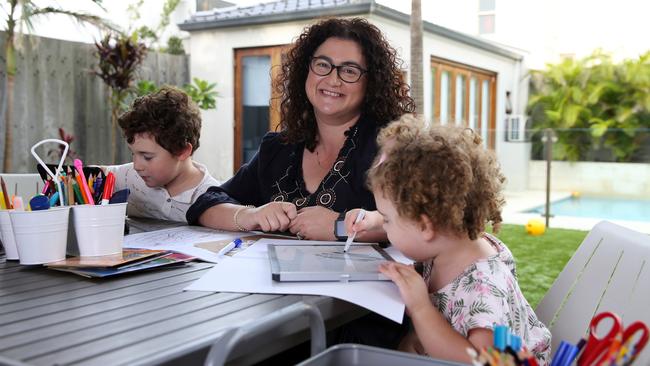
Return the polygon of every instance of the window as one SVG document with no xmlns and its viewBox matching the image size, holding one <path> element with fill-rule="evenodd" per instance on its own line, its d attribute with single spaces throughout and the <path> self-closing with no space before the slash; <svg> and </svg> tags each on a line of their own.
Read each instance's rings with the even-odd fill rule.
<svg viewBox="0 0 650 366">
<path fill-rule="evenodd" d="M 495 109 L 496 73 L 470 66 L 431 56 L 432 111 L 434 123 L 445 124 L 453 124 L 471 128 L 481 135 L 487 147 L 494 148 L 496 120 Z"/>
<path fill-rule="evenodd" d="M 479 22 L 478 27 L 479 35 L 495 33 L 495 4 L 496 0 L 479 0 L 479 4 L 478 17 Z"/>
<path fill-rule="evenodd" d="M 482 12 L 493 12 L 495 9 L 495 4 L 496 0 L 480 0 L 479 3 L 479 11 Z"/>
</svg>

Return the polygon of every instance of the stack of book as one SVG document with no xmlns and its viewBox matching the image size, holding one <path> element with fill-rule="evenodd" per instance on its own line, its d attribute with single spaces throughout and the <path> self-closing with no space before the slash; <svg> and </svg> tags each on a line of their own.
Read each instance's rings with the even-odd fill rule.
<svg viewBox="0 0 650 366">
<path fill-rule="evenodd" d="M 102 278 L 140 271 L 153 269 L 174 267 L 183 265 L 196 258 L 184 254 L 161 250 L 135 249 L 123 249 L 123 253 L 114 255 L 91 257 L 72 257 L 65 260 L 46 264 L 47 267 L 55 270 L 73 273 L 82 276 L 92 278 Z"/>
</svg>

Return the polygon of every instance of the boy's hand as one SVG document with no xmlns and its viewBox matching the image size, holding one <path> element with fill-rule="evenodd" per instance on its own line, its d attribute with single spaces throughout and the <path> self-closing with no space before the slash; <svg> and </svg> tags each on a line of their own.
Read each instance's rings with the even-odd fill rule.
<svg viewBox="0 0 650 366">
<path fill-rule="evenodd" d="M 363 236 L 364 233 L 371 231 L 376 231 L 381 230 L 383 223 L 383 217 L 379 212 L 375 211 L 366 211 L 365 216 L 359 222 L 355 223 L 358 214 L 361 209 L 354 209 L 347 212 L 345 216 L 345 225 L 346 231 L 349 235 L 355 231 L 359 236 Z"/>
<path fill-rule="evenodd" d="M 423 278 L 417 273 L 412 265 L 407 265 L 395 262 L 387 262 L 381 264 L 379 268 L 380 272 L 393 281 L 398 287 L 402 298 L 408 310 L 412 315 L 426 309 L 430 308 L 433 306 L 430 300 L 426 284 Z"/>
<path fill-rule="evenodd" d="M 267 232 L 278 231 L 287 231 L 292 220 L 296 217 L 297 213 L 296 207 L 293 203 L 287 202 L 271 202 L 253 209 L 243 211 L 240 215 L 242 217 L 241 222 L 246 223 L 244 227 L 251 228 L 259 227 L 263 231 Z"/>
<path fill-rule="evenodd" d="M 291 223 L 289 230 L 301 238 L 311 240 L 336 240 L 333 229 L 335 220 L 339 217 L 336 212 L 321 206 L 311 206 L 300 209 L 295 219 Z"/>
</svg>

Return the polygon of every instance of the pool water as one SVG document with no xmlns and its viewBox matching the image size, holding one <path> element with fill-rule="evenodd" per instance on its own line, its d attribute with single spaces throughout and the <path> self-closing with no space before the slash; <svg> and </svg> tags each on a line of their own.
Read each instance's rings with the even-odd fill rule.
<svg viewBox="0 0 650 366">
<path fill-rule="evenodd" d="M 563 216 L 584 217 L 605 219 L 650 222 L 650 200 L 636 199 L 630 199 L 599 197 L 582 196 L 576 198 L 572 197 L 553 202 L 551 204 L 551 214 L 554 216 Z M 543 205 L 527 211 L 529 213 L 537 213 L 544 214 L 545 206 Z"/>
</svg>

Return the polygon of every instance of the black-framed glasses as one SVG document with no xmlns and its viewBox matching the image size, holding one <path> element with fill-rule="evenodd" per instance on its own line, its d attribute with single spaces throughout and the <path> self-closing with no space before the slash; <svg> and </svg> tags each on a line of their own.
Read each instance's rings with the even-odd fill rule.
<svg viewBox="0 0 650 366">
<path fill-rule="evenodd" d="M 353 65 L 335 65 L 325 58 L 319 57 L 312 57 L 309 64 L 310 68 L 316 75 L 323 76 L 327 76 L 336 68 L 338 78 L 347 83 L 356 83 L 367 70 L 365 70 L 360 67 Z"/>
</svg>

